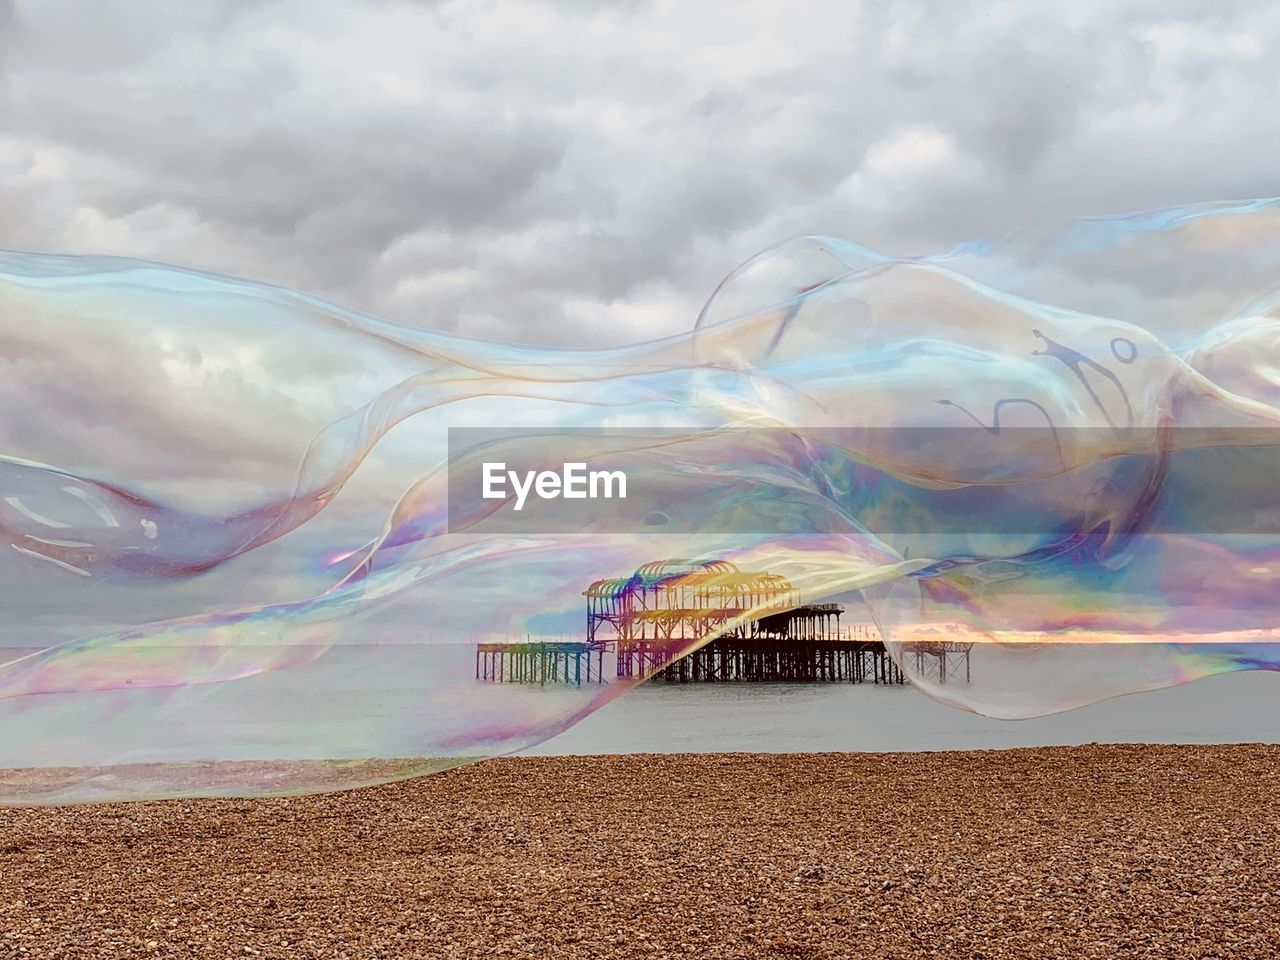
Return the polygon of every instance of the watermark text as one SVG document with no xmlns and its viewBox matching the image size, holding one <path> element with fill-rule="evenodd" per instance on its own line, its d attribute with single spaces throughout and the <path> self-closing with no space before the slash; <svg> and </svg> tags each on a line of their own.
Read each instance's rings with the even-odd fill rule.
<svg viewBox="0 0 1280 960">
<path fill-rule="evenodd" d="M 568 499 L 626 499 L 627 479 L 624 471 L 589 470 L 585 462 L 565 462 L 559 472 L 549 470 L 521 472 L 507 469 L 506 462 L 485 462 L 482 466 L 483 487 L 482 498 L 487 499 L 508 499 L 508 483 L 515 496 L 514 511 L 521 511 L 531 493 L 544 500 L 561 498 Z"/>
</svg>

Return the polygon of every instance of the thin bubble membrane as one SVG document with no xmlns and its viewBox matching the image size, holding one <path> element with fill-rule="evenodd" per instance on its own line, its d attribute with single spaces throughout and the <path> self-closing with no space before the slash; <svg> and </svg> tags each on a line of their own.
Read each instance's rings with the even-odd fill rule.
<svg viewBox="0 0 1280 960">
<path fill-rule="evenodd" d="M 836 238 L 802 237 L 760 254 L 725 278 L 686 334 L 608 350 L 560 350 L 466 339 L 372 317 L 281 287 L 130 260 L 1 253 L 0 579 L 6 595 L 0 653 L 0 803 L 35 803 L 173 796 L 294 793 L 384 782 L 520 749 L 552 736 L 644 680 L 620 667 L 616 646 L 589 643 L 586 612 L 592 601 L 636 611 L 655 596 L 693 597 L 695 627 L 653 638 L 648 652 L 662 664 L 797 604 L 835 603 L 883 641 L 898 667 L 926 695 L 995 717 L 1031 717 L 1231 670 L 1276 668 L 1280 514 L 1274 491 L 1280 433 L 1279 203 L 1260 200 L 1046 224 L 916 257 L 893 257 Z M 458 476 L 478 478 L 487 458 L 551 471 L 586 451 L 632 479 L 626 500 L 561 502 L 557 523 L 537 525 L 507 498 L 458 498 Z M 490 677 L 483 652 L 514 644 L 537 650 L 555 677 Z M 449 437 L 480 428 L 500 435 L 458 447 Z"/>
</svg>

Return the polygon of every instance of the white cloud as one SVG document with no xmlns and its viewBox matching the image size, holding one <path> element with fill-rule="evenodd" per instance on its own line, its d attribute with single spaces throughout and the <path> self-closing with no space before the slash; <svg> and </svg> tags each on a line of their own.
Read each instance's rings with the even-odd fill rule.
<svg viewBox="0 0 1280 960">
<path fill-rule="evenodd" d="M 0 8 L 5 78 L 0 157 L 0 246 L 151 256 L 298 286 L 396 319 L 489 336 L 588 344 L 681 329 L 724 273 L 760 248 L 799 233 L 829 232 L 881 247 L 913 252 L 1040 218 L 1274 192 L 1277 13 L 1270 4 L 1081 4 L 1062 9 L 1018 4 L 850 4 L 833 0 L 733 3 L 410 2 L 331 0 L 181 4 L 30 0 Z"/>
</svg>

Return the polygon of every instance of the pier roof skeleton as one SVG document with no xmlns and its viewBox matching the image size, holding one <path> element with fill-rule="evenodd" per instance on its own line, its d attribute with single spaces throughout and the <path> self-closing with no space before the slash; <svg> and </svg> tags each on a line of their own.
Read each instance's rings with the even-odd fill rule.
<svg viewBox="0 0 1280 960">
<path fill-rule="evenodd" d="M 745 572 L 729 561 L 668 560 L 644 564 L 629 578 L 613 578 L 594 581 L 583 594 L 587 597 L 587 639 L 589 644 L 606 646 L 617 645 L 620 652 L 632 647 L 658 645 L 668 648 L 698 643 L 743 621 L 800 607 L 800 594 L 785 576 L 761 572 Z"/>
</svg>

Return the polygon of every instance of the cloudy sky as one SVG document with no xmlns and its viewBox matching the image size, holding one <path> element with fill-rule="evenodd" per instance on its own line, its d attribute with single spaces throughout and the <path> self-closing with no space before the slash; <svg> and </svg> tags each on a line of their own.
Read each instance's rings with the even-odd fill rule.
<svg viewBox="0 0 1280 960">
<path fill-rule="evenodd" d="M 178 4 L 156 0 L 0 0 L 0 248 L 108 253 L 158 259 L 296 286 L 390 318 L 486 338 L 595 345 L 685 329 L 716 282 L 746 256 L 793 235 L 828 232 L 902 254 L 1044 218 L 1278 193 L 1280 8 L 1269 2 L 886 3 L 815 0 L 528 2 L 521 0 L 220 0 Z"/>
</svg>

